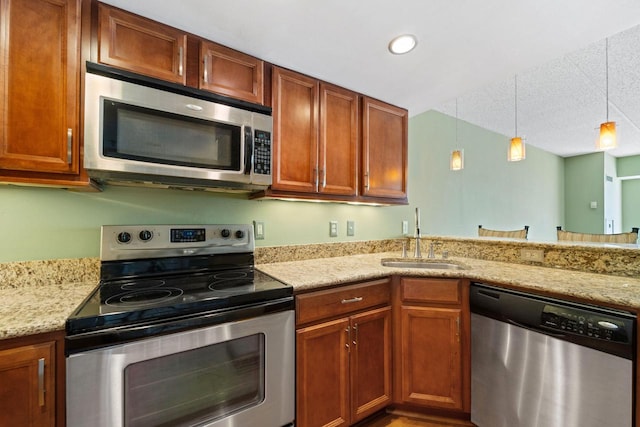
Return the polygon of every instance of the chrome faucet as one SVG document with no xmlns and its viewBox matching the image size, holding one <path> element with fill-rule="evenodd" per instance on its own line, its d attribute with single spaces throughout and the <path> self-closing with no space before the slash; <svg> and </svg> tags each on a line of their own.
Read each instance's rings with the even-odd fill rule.
<svg viewBox="0 0 640 427">
<path fill-rule="evenodd" d="M 415 215 L 415 243 L 414 258 L 422 258 L 420 245 L 421 241 L 420 242 L 421 237 L 420 230 L 420 208 L 416 208 Z"/>
</svg>

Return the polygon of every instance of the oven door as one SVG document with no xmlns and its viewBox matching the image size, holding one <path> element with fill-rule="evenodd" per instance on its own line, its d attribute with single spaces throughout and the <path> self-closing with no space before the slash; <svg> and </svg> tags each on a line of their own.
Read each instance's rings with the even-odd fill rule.
<svg viewBox="0 0 640 427">
<path fill-rule="evenodd" d="M 294 312 L 290 310 L 255 318 L 145 339 L 139 341 L 71 355 L 67 359 L 67 426 L 113 427 L 120 426 L 213 426 L 217 427 L 250 426 L 278 427 L 292 423 L 294 418 Z"/>
</svg>

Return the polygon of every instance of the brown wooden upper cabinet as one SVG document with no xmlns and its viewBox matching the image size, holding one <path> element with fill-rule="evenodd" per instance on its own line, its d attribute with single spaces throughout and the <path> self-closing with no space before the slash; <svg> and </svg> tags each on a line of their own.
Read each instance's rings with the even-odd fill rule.
<svg viewBox="0 0 640 427">
<path fill-rule="evenodd" d="M 408 126 L 408 114 L 407 110 L 366 97 L 363 100 L 362 126 L 363 130 L 362 143 L 362 165 L 363 171 L 362 194 L 364 196 L 407 200 L 407 188 L 408 138 L 407 132 Z"/>
<path fill-rule="evenodd" d="M 104 4 L 99 4 L 99 33 L 98 62 L 178 84 L 194 86 L 204 90 L 254 103 L 263 104 L 263 79 L 264 65 L 263 61 L 251 56 L 200 38 L 186 32 Z M 192 50 L 191 46 L 199 46 Z"/>
<path fill-rule="evenodd" d="M 264 87 L 263 80 L 264 61 L 212 42 L 201 41 L 200 55 L 202 67 L 200 74 L 200 88 L 246 101 L 260 104 L 264 103 L 263 91 Z"/>
<path fill-rule="evenodd" d="M 103 4 L 99 4 L 99 45 L 98 50 L 99 62 L 156 78 L 180 84 L 186 84 L 186 63 L 187 33 L 159 23 Z"/>
<path fill-rule="evenodd" d="M 36 184 L 72 186 L 78 178 L 80 165 L 79 108 L 80 16 L 80 0 L 0 0 L 0 99 L 2 112 L 0 142 L 0 181 Z"/>
<path fill-rule="evenodd" d="M 308 193 L 314 197 L 326 194 L 334 195 L 355 196 L 357 191 L 358 153 L 359 131 L 358 127 L 359 107 L 359 98 L 357 94 L 342 88 L 321 82 L 313 78 L 291 71 L 274 67 L 272 76 L 274 128 L 274 175 L 272 189 L 282 191 Z"/>
</svg>

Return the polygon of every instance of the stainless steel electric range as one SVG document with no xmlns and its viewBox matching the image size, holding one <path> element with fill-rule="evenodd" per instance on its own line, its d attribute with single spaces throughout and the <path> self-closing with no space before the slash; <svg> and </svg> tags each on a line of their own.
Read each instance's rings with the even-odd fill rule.
<svg viewBox="0 0 640 427">
<path fill-rule="evenodd" d="M 255 425 L 277 427 L 291 424 L 294 419 L 294 308 L 292 288 L 254 269 L 254 245 L 253 228 L 249 225 L 150 225 L 146 226 L 102 226 L 100 282 L 96 288 L 67 320 L 65 350 L 67 357 L 67 426 L 224 426 Z"/>
</svg>

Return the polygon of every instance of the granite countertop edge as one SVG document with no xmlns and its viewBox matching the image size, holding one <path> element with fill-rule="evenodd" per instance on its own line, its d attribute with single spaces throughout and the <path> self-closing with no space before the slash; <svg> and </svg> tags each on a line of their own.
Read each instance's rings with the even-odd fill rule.
<svg viewBox="0 0 640 427">
<path fill-rule="evenodd" d="M 382 258 L 398 258 L 398 253 L 387 252 L 305 260 L 256 264 L 257 269 L 293 287 L 295 294 L 333 286 L 397 275 L 449 278 L 465 278 L 528 290 L 570 297 L 593 303 L 624 307 L 632 311 L 640 310 L 640 279 L 502 262 L 453 257 L 447 260 L 464 265 L 465 270 L 445 270 L 385 267 L 381 265 Z M 0 307 L 0 340 L 41 333 L 64 330 L 66 319 L 98 284 L 93 282 L 67 283 L 68 284 L 22 286 L 17 293 L 15 288 L 0 289 L 0 298 L 7 303 Z"/>
</svg>

